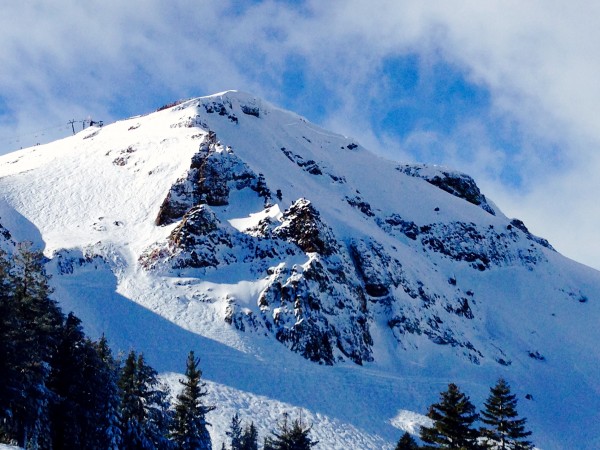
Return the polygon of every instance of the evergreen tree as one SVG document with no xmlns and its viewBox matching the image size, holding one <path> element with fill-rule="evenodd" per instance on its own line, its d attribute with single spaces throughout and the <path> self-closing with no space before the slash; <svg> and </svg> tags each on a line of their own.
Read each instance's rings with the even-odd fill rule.
<svg viewBox="0 0 600 450">
<path fill-rule="evenodd" d="M 97 347 L 84 334 L 79 319 L 71 313 L 66 318 L 61 340 L 53 360 L 49 386 L 58 398 L 50 409 L 51 413 L 53 444 L 54 448 L 79 450 L 103 448 L 105 449 L 116 448 L 118 442 L 114 442 L 106 435 L 115 434 L 117 417 L 110 417 L 109 412 L 114 413 L 118 406 L 118 393 L 114 368 L 114 361 L 106 360 L 104 355 L 100 354 Z"/>
<path fill-rule="evenodd" d="M 241 441 L 241 450 L 258 450 L 258 432 L 252 421 L 250 425 L 246 425 L 242 434 Z"/>
<path fill-rule="evenodd" d="M 58 397 L 50 409 L 52 426 L 53 446 L 62 449 L 82 449 L 87 447 L 82 440 L 89 436 L 83 433 L 87 422 L 92 420 L 90 406 L 81 403 L 89 399 L 89 380 L 84 379 L 83 373 L 86 355 L 85 338 L 79 319 L 70 313 L 65 321 L 56 353 L 54 357 L 48 386 Z"/>
<path fill-rule="evenodd" d="M 242 450 L 242 426 L 241 421 L 237 412 L 232 418 L 232 419 L 229 431 L 226 432 L 226 435 L 230 438 L 231 442 L 231 450 Z"/>
<path fill-rule="evenodd" d="M 466 395 L 460 392 L 459 388 L 454 384 L 449 384 L 447 391 L 440 393 L 440 402 L 431 405 L 427 415 L 433 422 L 432 427 L 421 427 L 420 439 L 427 444 L 423 449 L 441 449 L 466 450 L 477 449 L 477 441 L 478 433 L 471 427 L 478 417 L 474 406 Z"/>
<path fill-rule="evenodd" d="M 140 385 L 137 363 L 137 357 L 134 351 L 131 351 L 125 361 L 121 371 L 121 376 L 119 380 L 119 387 L 121 391 L 121 424 L 122 444 L 123 450 L 139 448 L 149 448 L 149 443 L 143 441 L 144 436 L 143 429 L 143 424 L 146 418 L 144 409 L 143 400 L 145 387 Z"/>
<path fill-rule="evenodd" d="M 175 444 L 170 438 L 170 431 L 172 427 L 173 419 L 173 414 L 170 401 L 170 392 L 168 386 L 158 380 L 156 371 L 148 365 L 138 363 L 141 379 L 145 379 L 148 387 L 145 403 L 146 415 L 145 432 L 151 442 L 156 449 L 166 450 L 174 448 Z"/>
<path fill-rule="evenodd" d="M 419 448 L 416 442 L 408 432 L 405 432 L 402 436 L 398 442 L 396 447 L 395 450 L 418 450 Z"/>
<path fill-rule="evenodd" d="M 19 353 L 25 350 L 18 348 L 18 339 L 19 323 L 14 304 L 14 297 L 10 277 L 10 266 L 5 253 L 0 249 L 0 361 L 3 361 L 0 365 L 0 438 L 2 442 L 15 443 L 14 423 L 12 409 L 19 398 L 20 390 L 18 386 L 20 379 L 20 362 Z"/>
<path fill-rule="evenodd" d="M 122 449 L 134 449 L 139 450 L 160 448 L 165 449 L 171 448 L 172 443 L 168 438 L 168 429 L 170 428 L 171 420 L 168 401 L 168 390 L 158 382 L 156 370 L 146 364 L 143 355 L 136 356 L 135 352 L 131 351 L 125 361 L 119 382 L 122 395 L 121 406 L 121 421 Z"/>
<path fill-rule="evenodd" d="M 526 438 L 531 435 L 531 432 L 525 430 L 526 418 L 518 418 L 518 413 L 516 409 L 517 403 L 516 395 L 511 394 L 510 387 L 506 381 L 501 378 L 494 387 L 490 388 L 490 395 L 484 405 L 484 409 L 481 413 L 482 417 L 481 421 L 487 426 L 482 427 L 480 431 L 485 442 L 486 448 L 497 450 L 528 450 L 534 447 Z"/>
<path fill-rule="evenodd" d="M 112 352 L 104 335 L 94 345 L 96 352 L 102 364 L 98 376 L 100 380 L 104 380 L 94 394 L 98 402 L 101 406 L 99 409 L 99 422 L 102 426 L 97 430 L 98 436 L 99 448 L 110 450 L 119 450 L 121 447 L 121 431 L 119 427 L 120 419 L 120 405 L 121 399 L 118 384 L 120 369 L 112 354 Z"/>
<path fill-rule="evenodd" d="M 263 444 L 263 450 L 275 450 L 273 439 L 272 437 L 268 436 L 267 435 L 264 439 Z"/>
<path fill-rule="evenodd" d="M 177 445 L 177 449 L 186 450 L 211 450 L 212 446 L 211 439 L 207 427 L 209 424 L 206 420 L 206 414 L 215 409 L 215 406 L 208 406 L 203 403 L 203 398 L 208 394 L 205 388 L 205 384 L 201 379 L 202 373 L 199 367 L 200 360 L 194 356 L 194 352 L 191 350 L 187 358 L 185 378 L 178 381 L 183 385 L 183 390 L 177 397 L 175 408 L 174 426 L 172 436 Z"/>
<path fill-rule="evenodd" d="M 52 361 L 61 331 L 63 316 L 55 301 L 50 298 L 49 278 L 44 269 L 42 252 L 31 250 L 31 243 L 25 243 L 18 246 L 11 260 L 8 282 L 10 307 L 12 311 L 9 320 L 14 324 L 8 331 L 11 341 L 8 358 L 10 383 L 6 412 L 10 418 L 4 425 L 10 438 L 17 442 L 19 446 L 33 448 L 49 448 L 51 444 L 49 406 L 56 398 L 47 385 Z"/>
<path fill-rule="evenodd" d="M 316 445 L 319 441 L 312 441 L 309 436 L 312 427 L 305 427 L 300 419 L 295 419 L 290 426 L 287 413 L 284 413 L 283 421 L 278 424 L 278 428 L 276 431 L 272 431 L 272 437 L 265 440 L 265 450 L 309 450 Z"/>
<path fill-rule="evenodd" d="M 99 435 L 111 433 L 107 412 L 107 401 L 112 403 L 112 415 L 117 411 L 119 395 L 116 384 L 116 373 L 114 365 L 110 370 L 95 347 L 83 333 L 80 321 L 72 314 L 65 318 L 56 302 L 50 298 L 49 276 L 44 272 L 44 255 L 31 249 L 31 243 L 18 244 L 11 258 L 0 250 L 0 442 L 16 444 L 29 449 L 70 448 L 100 448 L 114 450 L 118 449 L 118 439 L 101 439 Z"/>
</svg>

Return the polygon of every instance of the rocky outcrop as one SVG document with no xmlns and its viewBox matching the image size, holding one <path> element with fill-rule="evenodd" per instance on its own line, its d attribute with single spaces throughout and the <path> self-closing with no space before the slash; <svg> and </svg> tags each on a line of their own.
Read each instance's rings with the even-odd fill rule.
<svg viewBox="0 0 600 450">
<path fill-rule="evenodd" d="M 475 205 L 479 206 L 490 214 L 495 215 L 496 213 L 485 197 L 480 191 L 474 180 L 468 175 L 461 173 L 443 169 L 437 166 L 404 164 L 395 168 L 406 175 L 423 179 L 433 185 L 459 198 L 461 198 Z"/>
<path fill-rule="evenodd" d="M 264 219 L 252 232 L 258 239 L 274 242 L 281 255 L 289 259 L 292 252 L 285 245 L 296 247 L 295 256 L 304 255 L 306 262 L 290 266 L 286 263 L 267 269 L 270 276 L 269 282 L 259 296 L 257 304 L 258 310 L 253 312 L 232 304 L 227 319 L 239 329 L 260 329 L 274 335 L 276 339 L 308 359 L 325 364 L 332 364 L 339 360 L 349 359 L 359 364 L 372 360 L 372 340 L 369 330 L 369 321 L 364 288 L 356 279 L 356 274 L 352 262 L 343 246 L 337 241 L 332 230 L 322 221 L 318 212 L 307 199 L 299 199 L 284 212 L 279 223 Z"/>
<path fill-rule="evenodd" d="M 497 229 L 490 225 L 485 229 L 474 223 L 457 222 L 441 223 L 436 223 L 420 226 L 411 221 L 405 220 L 399 215 L 395 214 L 377 221 L 378 225 L 387 232 L 393 235 L 403 235 L 410 239 L 419 243 L 424 250 L 460 262 L 467 262 L 472 267 L 481 271 L 495 267 L 518 265 L 532 266 L 547 259 L 539 248 L 531 243 L 534 242 L 552 250 L 550 244 L 546 240 L 533 236 L 524 226 L 517 226 L 514 222 L 501 229 Z"/>
<path fill-rule="evenodd" d="M 240 330 L 248 332 L 252 331 L 270 334 L 292 350 L 315 362 L 330 364 L 346 358 L 359 364 L 372 360 L 372 340 L 369 330 L 369 320 L 364 287 L 357 279 L 354 265 L 344 247 L 339 244 L 330 228 L 322 222 L 319 214 L 307 199 L 299 199 L 284 212 L 280 222 L 266 219 L 247 233 L 242 233 L 220 220 L 210 206 L 203 204 L 192 207 L 173 231 L 165 242 L 153 245 L 142 254 L 139 261 L 147 270 L 191 274 L 194 270 L 209 271 L 231 266 L 241 269 L 244 265 L 249 266 L 259 276 L 269 275 L 269 281 L 259 295 L 255 305 L 240 305 L 230 297 L 226 309 L 225 320 Z M 290 267 L 289 259 L 306 261 Z"/>
<path fill-rule="evenodd" d="M 362 280 L 367 295 L 374 298 L 383 298 L 389 296 L 393 288 L 400 284 L 400 275 L 402 272 L 402 266 L 400 262 L 390 257 L 381 244 L 371 240 L 352 240 L 349 247 L 351 257 L 357 272 Z"/>
<path fill-rule="evenodd" d="M 323 163 L 319 163 L 311 159 L 306 160 L 300 155 L 294 153 L 285 147 L 281 147 L 280 150 L 288 159 L 304 171 L 311 175 L 318 176 L 327 175 L 333 182 L 343 184 L 346 182 L 345 177 L 334 174 L 325 168 L 323 167 Z"/>
<path fill-rule="evenodd" d="M 315 252 L 323 256 L 328 256 L 336 251 L 336 242 L 332 231 L 321 222 L 319 213 L 307 199 L 299 199 L 284 213 L 282 223 L 273 232 L 274 236 L 296 244 L 302 250 L 307 253 Z"/>
<path fill-rule="evenodd" d="M 186 212 L 195 205 L 204 204 L 211 206 L 222 206 L 229 204 L 229 194 L 232 189 L 240 190 L 249 187 L 254 189 L 265 197 L 265 201 L 270 198 L 270 192 L 261 185 L 260 177 L 250 170 L 235 154 L 232 149 L 221 144 L 213 132 L 209 132 L 202 140 L 198 153 L 193 156 L 190 167 L 186 175 L 178 180 L 173 184 L 161 206 L 155 222 L 158 225 L 166 225 L 181 219 Z"/>
<path fill-rule="evenodd" d="M 340 255 L 337 263 L 333 263 L 313 253 L 306 264 L 290 268 L 282 267 L 275 270 L 269 284 L 260 294 L 258 303 L 266 328 L 274 332 L 277 339 L 308 359 L 321 363 L 332 364 L 339 360 L 349 359 L 358 364 L 372 360 L 372 340 L 369 330 L 369 319 L 364 294 L 360 286 L 352 281 L 351 264 Z"/>
<path fill-rule="evenodd" d="M 547 240 L 543 238 L 536 236 L 532 234 L 521 220 L 517 219 L 512 219 L 510 223 L 506 228 L 510 231 L 514 227 L 522 231 L 526 235 L 528 239 L 551 250 L 556 251 Z"/>
<path fill-rule="evenodd" d="M 169 247 L 174 250 L 173 268 L 180 268 L 187 267 L 196 268 L 217 267 L 221 263 L 231 264 L 237 261 L 237 254 L 231 250 L 233 246 L 231 236 L 223 227 L 209 207 L 205 205 L 197 205 L 185 214 L 181 222 L 173 231 L 169 237 Z"/>
<path fill-rule="evenodd" d="M 139 259 L 140 264 L 146 269 L 166 273 L 175 270 L 179 273 L 192 273 L 197 269 L 204 271 L 222 268 L 236 264 L 250 266 L 250 271 L 261 275 L 271 266 L 278 263 L 283 259 L 298 252 L 294 245 L 278 240 L 270 240 L 240 232 L 226 223 L 221 222 L 211 208 L 204 203 L 193 207 L 186 213 L 179 224 L 173 230 L 166 241 L 153 244 L 143 252 Z"/>
</svg>

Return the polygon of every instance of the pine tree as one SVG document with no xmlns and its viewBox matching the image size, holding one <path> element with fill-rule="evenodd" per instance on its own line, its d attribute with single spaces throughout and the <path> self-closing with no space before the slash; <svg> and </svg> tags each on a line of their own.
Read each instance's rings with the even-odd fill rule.
<svg viewBox="0 0 600 450">
<path fill-rule="evenodd" d="M 106 365 L 92 343 L 83 334 L 80 321 L 72 314 L 65 318 L 55 300 L 50 299 L 49 276 L 45 273 L 43 254 L 32 249 L 28 242 L 18 245 L 10 259 L 0 250 L 0 441 L 17 444 L 28 449 L 69 448 L 85 449 L 92 448 L 118 449 L 118 440 L 113 440 L 115 445 L 100 439 L 100 433 L 107 430 L 105 416 L 107 398 L 112 398 L 113 410 L 117 409 L 118 390 L 115 381 L 115 373 L 112 369 L 112 383 L 104 374 Z"/>
<path fill-rule="evenodd" d="M 402 436 L 398 442 L 396 447 L 395 450 L 418 450 L 419 448 L 416 442 L 408 432 L 405 432 Z"/>
<path fill-rule="evenodd" d="M 264 438 L 263 445 L 263 450 L 275 450 L 273 438 L 269 436 L 267 436 Z"/>
<path fill-rule="evenodd" d="M 14 297 L 10 277 L 10 265 L 5 253 L 0 249 L 0 361 L 3 361 L 0 365 L 0 438 L 3 442 L 16 443 L 14 430 L 13 407 L 18 400 L 20 391 L 17 387 L 20 379 L 20 361 L 18 345 L 19 322 L 14 305 Z"/>
<path fill-rule="evenodd" d="M 258 432 L 252 421 L 250 425 L 246 425 L 242 434 L 241 443 L 241 450 L 258 450 Z"/>
<path fill-rule="evenodd" d="M 143 400 L 145 388 L 139 385 L 140 383 L 137 364 L 137 357 L 134 351 L 131 351 L 125 361 L 121 372 L 121 376 L 119 380 L 119 387 L 121 391 L 121 424 L 122 446 L 124 450 L 138 448 L 147 448 L 148 443 L 143 442 L 143 424 L 145 420 L 145 413 L 143 404 Z"/>
<path fill-rule="evenodd" d="M 456 449 L 467 450 L 476 449 L 478 433 L 471 427 L 478 417 L 474 406 L 466 395 L 460 392 L 459 388 L 454 384 L 449 384 L 447 391 L 440 393 L 440 402 L 431 405 L 427 416 L 434 421 L 432 427 L 421 427 L 420 439 L 427 444 L 432 444 L 422 448 L 426 449 Z"/>
<path fill-rule="evenodd" d="M 65 321 L 62 337 L 52 363 L 52 370 L 48 386 L 57 395 L 57 401 L 50 407 L 51 415 L 53 443 L 53 448 L 81 450 L 101 448 L 105 449 L 118 448 L 118 442 L 107 436 L 112 435 L 119 436 L 116 432 L 117 419 L 114 415 L 118 405 L 118 393 L 114 361 L 106 359 L 107 355 L 100 353 L 96 345 L 85 336 L 79 319 L 70 312 Z M 102 350 L 110 355 L 110 349 L 106 348 Z"/>
<path fill-rule="evenodd" d="M 284 413 L 283 421 L 278 424 L 278 428 L 276 431 L 272 431 L 272 437 L 265 440 L 265 449 L 274 450 L 309 450 L 316 445 L 319 441 L 312 441 L 309 436 L 312 427 L 305 426 L 300 419 L 295 419 L 290 426 L 288 422 L 288 414 Z"/>
<path fill-rule="evenodd" d="M 231 450 L 242 450 L 242 426 L 241 421 L 237 412 L 232 418 L 232 419 L 229 431 L 226 432 L 226 435 L 230 438 L 231 442 Z"/>
<path fill-rule="evenodd" d="M 100 389 L 96 390 L 94 394 L 97 402 L 101 405 L 99 409 L 99 422 L 101 425 L 97 431 L 98 435 L 99 448 L 110 450 L 119 450 L 121 446 L 121 431 L 119 427 L 120 419 L 120 404 L 121 400 L 118 385 L 120 367 L 115 360 L 106 338 L 103 334 L 99 341 L 94 344 L 95 350 L 102 364 L 97 377 L 102 380 Z"/>
<path fill-rule="evenodd" d="M 119 387 L 122 393 L 121 408 L 121 422 L 122 448 L 139 450 L 160 448 L 164 449 L 171 448 L 172 444 L 168 437 L 168 430 L 171 425 L 171 418 L 168 401 L 168 390 L 158 382 L 156 370 L 146 364 L 143 355 L 136 356 L 135 352 L 131 351 L 124 364 L 119 382 Z"/>
<path fill-rule="evenodd" d="M 86 427 L 86 422 L 92 421 L 90 406 L 82 403 L 89 399 L 89 380 L 84 379 L 83 373 L 86 362 L 86 343 L 80 320 L 70 312 L 65 321 L 56 353 L 53 358 L 52 367 L 48 386 L 57 396 L 56 401 L 51 405 L 52 439 L 54 448 L 69 449 L 81 449 L 88 448 L 83 440 L 90 437 L 84 431 Z"/>
<path fill-rule="evenodd" d="M 62 328 L 63 316 L 55 301 L 50 298 L 49 276 L 45 272 L 43 264 L 44 258 L 41 252 L 32 250 L 30 242 L 18 245 L 12 257 L 9 276 L 10 302 L 17 327 L 11 330 L 12 347 L 14 351 L 10 362 L 15 378 L 11 380 L 12 394 L 9 398 L 10 430 L 9 434 L 21 447 L 42 448 L 51 446 L 49 407 L 55 400 L 55 396 L 47 385 L 52 361 Z"/>
<path fill-rule="evenodd" d="M 482 417 L 482 421 L 486 426 L 482 427 L 480 432 L 486 444 L 486 448 L 497 450 L 528 450 L 533 448 L 532 443 L 526 439 L 532 433 L 525 430 L 526 418 L 518 418 L 518 413 L 516 409 L 517 403 L 516 395 L 511 394 L 510 387 L 506 381 L 501 378 L 494 387 L 490 388 L 490 395 L 484 405 L 484 409 L 481 413 Z"/>
<path fill-rule="evenodd" d="M 205 388 L 205 384 L 201 379 L 202 373 L 199 367 L 200 360 L 194 357 L 194 351 L 190 351 L 187 359 L 185 376 L 186 378 L 178 381 L 183 385 L 183 390 L 177 397 L 175 408 L 174 426 L 172 434 L 173 439 L 176 443 L 177 449 L 186 450 L 212 450 L 212 445 L 210 435 L 207 428 L 209 424 L 206 420 L 206 414 L 215 409 L 215 406 L 208 406 L 203 403 L 203 398 L 208 394 Z"/>
</svg>

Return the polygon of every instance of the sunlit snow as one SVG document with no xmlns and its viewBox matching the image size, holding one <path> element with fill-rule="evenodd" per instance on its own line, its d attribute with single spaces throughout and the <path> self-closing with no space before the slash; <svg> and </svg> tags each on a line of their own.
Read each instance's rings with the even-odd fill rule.
<svg viewBox="0 0 600 450">
<path fill-rule="evenodd" d="M 600 448 L 600 350 L 598 346 L 600 274 L 524 238 L 515 245 L 515 253 L 541 255 L 544 263 L 519 266 L 514 255 L 502 266 L 480 272 L 468 264 L 425 254 L 407 235 L 386 233 L 373 217 L 400 216 L 423 228 L 432 224 L 472 223 L 484 230 L 505 230 L 510 222 L 494 205 L 495 216 L 418 178 L 399 173 L 395 163 L 376 157 L 350 138 L 330 133 L 248 94 L 229 92 L 202 99 L 193 99 L 174 108 L 79 132 L 75 136 L 0 157 L 0 222 L 16 240 L 32 240 L 51 260 L 48 265 L 56 295 L 65 311 L 75 311 L 93 338 L 105 333 L 116 350 L 141 350 L 175 390 L 189 349 L 197 351 L 215 410 L 209 417 L 214 448 L 219 448 L 234 412 L 256 424 L 263 438 L 285 411 L 312 424 L 314 437 L 324 449 L 391 449 L 404 430 L 417 435 L 428 407 L 449 382 L 456 382 L 480 406 L 499 376 L 509 380 L 520 400 L 519 411 L 528 418 L 534 441 L 543 449 Z M 474 294 L 470 301 L 475 314 L 472 320 L 457 318 L 448 324 L 467 342 L 472 342 L 485 353 L 477 364 L 468 360 L 462 347 L 436 344 L 418 332 L 395 339 L 386 318 L 386 304 L 370 303 L 374 361 L 361 366 L 345 361 L 331 367 L 311 363 L 265 334 L 239 331 L 225 322 L 226 307 L 232 302 L 256 309 L 256 300 L 273 275 L 243 263 L 216 270 L 149 272 L 140 266 L 139 256 L 154 243 L 164 242 L 177 225 L 156 226 L 154 221 L 171 185 L 190 170 L 190 162 L 209 129 L 255 173 L 263 175 L 273 193 L 269 207 L 249 189 L 233 192 L 230 204 L 212 208 L 223 224 L 248 234 L 266 217 L 278 222 L 287 208 L 299 198 L 308 198 L 340 241 L 375 236 L 400 263 L 407 277 L 426 280 L 431 292 L 452 292 L 452 279 Z M 237 121 L 205 110 L 202 103 L 230 101 Z M 396 286 L 398 296 L 404 295 L 407 311 L 419 310 L 420 303 Z M 300 272 L 310 255 L 294 256 L 280 265 L 296 266 Z M 61 273 L 59 262 L 88 261 Z M 351 205 L 368 200 L 372 217 Z M 537 351 L 545 360 L 533 358 Z"/>
</svg>

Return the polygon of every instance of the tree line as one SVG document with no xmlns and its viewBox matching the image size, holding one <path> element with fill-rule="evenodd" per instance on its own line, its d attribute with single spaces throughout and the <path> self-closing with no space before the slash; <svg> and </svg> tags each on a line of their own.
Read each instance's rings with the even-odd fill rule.
<svg viewBox="0 0 600 450">
<path fill-rule="evenodd" d="M 476 412 L 476 408 L 467 395 L 460 391 L 457 385 L 453 383 L 449 384 L 447 390 L 441 393 L 439 401 L 430 406 L 427 415 L 432 421 L 431 426 L 422 426 L 420 430 L 420 439 L 424 445 L 418 445 L 416 441 L 406 432 L 398 442 L 395 450 L 432 450 L 437 449 L 460 450 L 533 450 L 533 444 L 528 439 L 532 433 L 525 428 L 526 418 L 520 418 L 517 409 L 517 400 L 516 395 L 512 394 L 509 384 L 501 377 L 494 387 L 490 387 L 490 393 L 480 414 Z M 483 425 L 477 428 L 473 425 L 479 420 Z"/>
<path fill-rule="evenodd" d="M 44 269 L 44 258 L 41 252 L 32 250 L 30 244 L 21 244 L 11 256 L 0 251 L 0 385 L 0 442 L 15 444 L 26 449 L 181 449 L 210 447 L 191 447 L 192 435 L 204 440 L 208 434 L 204 414 L 212 409 L 198 401 L 205 394 L 198 367 L 199 362 L 191 351 L 188 359 L 182 393 L 176 397 L 174 407 L 170 402 L 170 394 L 166 386 L 160 383 L 155 370 L 146 363 L 142 354 L 131 351 L 123 362 L 115 358 L 104 337 L 95 342 L 84 335 L 80 319 L 71 313 L 65 316 L 51 295 L 48 276 Z"/>
<path fill-rule="evenodd" d="M 45 270 L 43 253 L 32 249 L 31 244 L 19 244 L 11 256 L 0 250 L 0 442 L 19 446 L 27 449 L 120 450 L 212 450 L 206 415 L 216 407 L 205 403 L 207 392 L 199 366 L 200 361 L 191 350 L 186 361 L 185 377 L 179 380 L 182 391 L 173 399 L 167 385 L 161 382 L 156 371 L 146 361 L 142 353 L 130 351 L 126 357 L 115 357 L 104 336 L 95 342 L 84 334 L 80 319 L 71 313 L 65 316 L 54 299 Z M 309 438 L 310 428 L 299 420 L 289 421 L 286 414 L 276 429 L 264 439 L 264 450 L 310 449 L 317 443 Z M 232 450 L 258 450 L 258 434 L 253 422 L 243 427 L 240 418 L 236 415 L 227 434 Z"/>
</svg>

